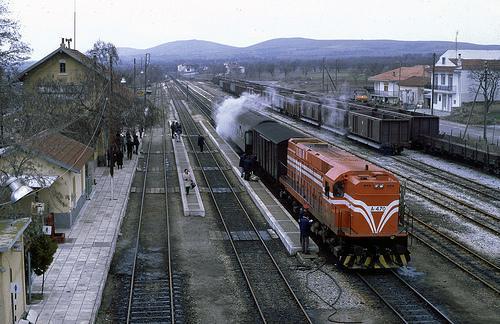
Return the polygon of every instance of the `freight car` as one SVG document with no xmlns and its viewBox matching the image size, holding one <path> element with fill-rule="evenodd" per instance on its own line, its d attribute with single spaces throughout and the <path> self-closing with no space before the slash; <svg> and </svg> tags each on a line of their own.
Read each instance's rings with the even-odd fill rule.
<svg viewBox="0 0 500 324">
<path fill-rule="evenodd" d="M 340 102 L 330 101 L 326 103 L 317 97 L 302 91 L 298 92 L 293 90 L 281 88 L 267 88 L 264 86 L 245 81 L 241 81 L 226 79 L 218 79 L 219 85 L 222 85 L 222 89 L 235 89 L 235 91 L 228 91 L 233 94 L 239 95 L 244 92 L 260 94 L 264 102 L 272 109 L 280 113 L 305 122 L 315 126 L 324 128 L 342 135 L 349 135 L 351 139 L 380 149 L 385 153 L 393 154 L 401 152 L 403 148 L 409 146 L 409 138 L 405 143 L 404 138 L 408 131 L 401 130 L 401 134 L 396 134 L 395 130 L 404 126 L 409 128 L 408 123 L 404 123 L 403 118 L 395 117 L 391 120 L 387 117 L 380 121 L 380 113 L 365 114 L 362 119 L 371 119 L 372 123 L 357 123 L 354 131 L 350 126 L 349 121 L 357 120 L 360 117 L 351 117 L 352 114 L 359 111 L 359 108 L 347 106 Z M 380 135 L 386 134 L 391 134 L 395 136 L 394 139 L 388 139 Z M 367 128 L 374 124 L 378 133 L 373 133 L 373 130 Z M 399 122 L 399 127 L 393 126 Z M 384 127 L 390 127 L 390 129 L 384 129 Z M 364 126 L 367 129 L 360 129 Z M 366 136 L 369 134 L 374 136 Z"/>
<path fill-rule="evenodd" d="M 400 185 L 396 177 L 388 172 L 342 150 L 335 148 L 320 140 L 308 137 L 286 126 L 252 112 L 239 115 L 235 123 L 235 129 L 243 131 L 233 132 L 230 139 L 244 152 L 256 155 L 261 175 L 276 183 L 280 183 L 289 196 L 308 209 L 314 218 L 313 231 L 332 251 L 344 267 L 353 269 L 390 268 L 406 265 L 409 260 L 409 253 L 407 249 L 407 233 L 399 218 Z"/>
<path fill-rule="evenodd" d="M 348 118 L 349 128 L 349 133 L 348 137 L 376 148 L 388 153 L 400 153 L 403 148 L 408 145 L 409 141 L 408 126 L 409 120 L 400 115 L 393 114 L 382 111 L 372 110 L 370 111 L 351 111 Z"/>
</svg>

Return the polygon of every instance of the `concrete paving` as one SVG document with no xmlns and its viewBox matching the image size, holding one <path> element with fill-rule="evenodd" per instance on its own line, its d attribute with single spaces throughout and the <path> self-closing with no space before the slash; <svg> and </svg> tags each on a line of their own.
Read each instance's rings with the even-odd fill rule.
<svg viewBox="0 0 500 324">
<path fill-rule="evenodd" d="M 111 196 L 111 185 L 108 168 L 100 167 L 96 169 L 95 176 L 97 183 L 90 199 L 85 204 L 81 211 L 77 221 L 72 228 L 66 231 L 66 243 L 59 245 L 52 264 L 45 276 L 45 280 L 43 300 L 37 304 L 29 305 L 30 309 L 35 311 L 39 314 L 37 323 L 92 323 L 98 311 L 111 260 L 114 252 L 115 246 L 121 223 L 127 205 L 130 188 L 138 159 L 138 155 L 134 155 L 132 160 L 124 160 L 123 169 L 115 170 L 113 185 L 113 200 Z M 42 277 L 34 279 L 33 293 L 41 293 Z"/>
<path fill-rule="evenodd" d="M 295 220 L 274 196 L 265 186 L 261 181 L 245 181 L 240 176 L 240 170 L 238 169 L 239 161 L 239 157 L 234 151 L 215 131 L 212 126 L 205 122 L 200 122 L 212 141 L 216 144 L 232 168 L 240 181 L 246 189 L 254 202 L 266 219 L 269 224 L 278 235 L 290 255 L 294 255 L 301 250 L 300 237 L 300 232 L 298 224 Z M 315 253 L 319 252 L 319 247 L 310 239 L 309 251 Z"/>
<path fill-rule="evenodd" d="M 171 138 L 175 155 L 175 159 L 180 187 L 181 194 L 184 213 L 184 216 L 205 216 L 205 210 L 199 190 L 199 185 L 191 189 L 189 195 L 186 195 L 186 189 L 184 185 L 183 174 L 185 169 L 188 169 L 195 184 L 197 183 L 194 174 L 187 152 L 187 150 L 184 141 L 188 139 L 183 134 L 180 139 Z M 175 108 L 174 107 L 173 102 L 170 102 L 169 109 L 169 120 L 180 120 Z"/>
</svg>

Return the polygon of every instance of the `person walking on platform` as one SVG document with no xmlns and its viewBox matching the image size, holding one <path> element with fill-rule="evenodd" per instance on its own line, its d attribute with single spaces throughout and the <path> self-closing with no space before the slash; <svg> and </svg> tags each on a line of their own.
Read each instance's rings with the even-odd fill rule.
<svg viewBox="0 0 500 324">
<path fill-rule="evenodd" d="M 117 153 L 117 168 L 119 169 L 123 169 L 123 161 L 124 155 L 122 150 L 119 150 Z"/>
<path fill-rule="evenodd" d="M 135 149 L 134 153 L 137 154 L 138 154 L 138 150 L 139 144 L 140 144 L 139 139 L 136 133 L 134 133 L 133 138 L 133 142 Z"/>
<path fill-rule="evenodd" d="M 134 143 L 133 145 L 133 140 L 130 133 L 127 130 L 126 137 L 126 143 L 127 153 L 127 157 L 130 161 L 132 159 L 133 149 Z"/>
<path fill-rule="evenodd" d="M 172 139 L 173 138 L 176 136 L 176 123 L 175 121 L 171 121 L 170 126 Z"/>
<path fill-rule="evenodd" d="M 240 169 L 241 167 L 241 176 L 243 179 L 244 175 L 244 162 L 246 158 L 246 154 L 244 151 L 240 157 L 239 164 Z"/>
<path fill-rule="evenodd" d="M 186 195 L 190 195 L 189 194 L 190 189 L 194 188 L 194 183 L 191 175 L 188 169 L 184 169 L 183 178 L 185 188 L 186 192 Z"/>
<path fill-rule="evenodd" d="M 182 127 L 180 123 L 178 122 L 176 122 L 175 127 L 176 136 L 177 142 L 179 142 L 181 137 L 182 131 Z"/>
<path fill-rule="evenodd" d="M 309 219 L 306 215 L 306 211 L 302 208 L 300 208 L 299 215 L 300 240 L 302 251 L 305 254 L 309 254 L 308 247 L 309 249 L 309 242 L 310 228 L 313 221 Z"/>
<path fill-rule="evenodd" d="M 199 135 L 198 138 L 198 146 L 200 147 L 200 151 L 203 152 L 205 142 L 205 138 L 201 135 Z"/>
</svg>

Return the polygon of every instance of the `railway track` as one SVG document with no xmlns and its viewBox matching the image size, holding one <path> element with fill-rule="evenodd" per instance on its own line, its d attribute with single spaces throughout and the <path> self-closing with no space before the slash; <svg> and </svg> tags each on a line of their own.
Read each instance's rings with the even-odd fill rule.
<svg viewBox="0 0 500 324">
<path fill-rule="evenodd" d="M 405 164 L 418 169 L 436 178 L 440 178 L 448 183 L 451 183 L 462 188 L 475 193 L 486 198 L 498 201 L 498 197 L 500 197 L 500 190 L 495 188 L 489 187 L 471 179 L 463 177 L 459 175 L 448 172 L 444 176 L 442 173 L 443 171 L 437 168 L 414 159 L 409 158 L 400 156 L 393 156 L 392 158 L 400 163 Z"/>
<path fill-rule="evenodd" d="M 432 226 L 425 223 L 417 218 L 414 218 L 413 230 L 410 235 L 424 245 L 440 255 L 471 276 L 483 284 L 497 294 L 500 294 L 500 266 L 493 261 L 487 259 L 472 250 L 451 237 L 443 233 Z"/>
<path fill-rule="evenodd" d="M 389 273 L 357 273 L 358 276 L 404 323 L 452 323 L 451 320 L 407 282 L 393 271 Z"/>
<path fill-rule="evenodd" d="M 411 236 L 440 255 L 496 293 L 500 293 L 500 268 L 495 262 L 485 258 L 443 232 L 423 221 L 425 214 L 413 218 L 414 232 Z M 440 207 L 452 212 L 485 229 L 496 235 L 500 235 L 499 219 L 497 215 L 473 206 L 469 203 L 448 194 L 441 193 L 421 181 L 410 178 L 404 172 L 389 169 L 412 184 L 406 189 L 412 191 L 420 197 L 424 197 Z M 442 179 L 448 179 L 448 174 L 452 183 L 467 189 L 471 187 L 474 192 L 479 192 L 486 198 L 498 200 L 499 190 L 485 186 L 465 178 L 447 173 L 446 176 L 438 175 Z M 432 167 L 426 167 L 423 163 L 415 162 L 416 166 L 411 162 L 404 161 L 407 165 L 436 174 L 437 170 L 431 170 Z M 374 163 L 378 164 L 363 153 L 358 151 L 357 155 Z M 395 157 L 399 161 L 403 158 Z M 331 144 L 339 146 L 335 143 Z"/>
<path fill-rule="evenodd" d="M 266 244 L 265 240 L 269 239 L 265 229 L 258 229 L 251 217 L 241 202 L 237 194 L 223 171 L 212 150 L 202 153 L 196 151 L 192 138 L 196 138 L 201 132 L 196 124 L 189 115 L 185 107 L 175 99 L 173 101 L 183 125 L 187 139 L 191 146 L 203 177 L 208 187 L 213 201 L 226 235 L 227 240 L 233 251 L 255 305 L 260 318 L 264 323 L 271 322 L 296 323 L 312 323 L 310 318 L 300 301 L 294 292 Z M 172 92 L 178 91 L 169 86 Z"/>
<path fill-rule="evenodd" d="M 171 254 L 170 233 L 167 193 L 167 171 L 164 164 L 166 160 L 165 137 L 165 128 L 152 128 L 142 169 L 144 176 L 141 190 L 142 192 L 134 254 L 126 317 L 119 321 L 123 323 L 184 323 L 184 315 L 181 308 L 176 305 L 180 291 L 179 279 L 173 274 Z"/>
</svg>

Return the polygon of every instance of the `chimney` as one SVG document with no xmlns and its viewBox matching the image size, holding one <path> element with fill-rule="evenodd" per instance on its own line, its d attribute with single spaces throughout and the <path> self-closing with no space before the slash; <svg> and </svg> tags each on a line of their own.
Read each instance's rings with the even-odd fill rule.
<svg viewBox="0 0 500 324">
<path fill-rule="evenodd" d="M 61 37 L 61 42 L 60 47 L 63 48 L 65 47 L 65 41 L 64 36 L 62 39 Z"/>
<path fill-rule="evenodd" d="M 457 66 L 462 66 L 462 62 L 461 53 L 458 54 Z"/>
</svg>

